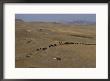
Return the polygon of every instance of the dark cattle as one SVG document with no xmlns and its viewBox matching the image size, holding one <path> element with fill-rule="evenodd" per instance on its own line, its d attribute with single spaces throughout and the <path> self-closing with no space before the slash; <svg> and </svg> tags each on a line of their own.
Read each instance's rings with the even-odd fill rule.
<svg viewBox="0 0 110 81">
<path fill-rule="evenodd" d="M 59 61 L 61 61 L 61 58 L 57 57 L 56 59 Z"/>
<path fill-rule="evenodd" d="M 53 47 L 55 45 L 49 45 L 49 47 Z"/>
<path fill-rule="evenodd" d="M 50 46 L 53 47 L 53 45 Z"/>
<path fill-rule="evenodd" d="M 41 51 L 41 48 L 40 49 Z"/>
<path fill-rule="evenodd" d="M 36 51 L 39 51 L 39 49 L 36 49 Z"/>
<path fill-rule="evenodd" d="M 72 42 L 70 42 L 70 44 L 75 44 Z"/>
<path fill-rule="evenodd" d="M 49 44 L 49 49 L 51 47 Z"/>
<path fill-rule="evenodd" d="M 57 61 L 61 61 L 61 58 L 57 57 L 56 58 Z"/>
<path fill-rule="evenodd" d="M 42 50 L 46 50 L 48 48 L 42 48 Z"/>
<path fill-rule="evenodd" d="M 26 55 L 26 57 L 31 57 L 28 55 Z"/>
<path fill-rule="evenodd" d="M 84 44 L 87 45 L 97 45 L 95 44 Z"/>
<path fill-rule="evenodd" d="M 71 44 L 69 42 L 65 42 L 64 44 Z"/>
<path fill-rule="evenodd" d="M 43 29 L 40 29 L 41 32 Z"/>
<path fill-rule="evenodd" d="M 54 46 L 57 46 L 55 43 Z"/>
<path fill-rule="evenodd" d="M 27 43 L 31 43 L 32 40 L 28 40 L 30 41 L 27 41 Z"/>
<path fill-rule="evenodd" d="M 74 44 L 73 42 L 72 44 Z"/>
</svg>

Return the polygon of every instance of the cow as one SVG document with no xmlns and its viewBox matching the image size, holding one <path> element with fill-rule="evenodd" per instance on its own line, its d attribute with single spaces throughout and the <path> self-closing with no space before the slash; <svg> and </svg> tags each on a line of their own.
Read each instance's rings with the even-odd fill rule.
<svg viewBox="0 0 110 81">
<path fill-rule="evenodd" d="M 65 42 L 64 44 L 71 44 L 69 42 Z"/>
<path fill-rule="evenodd" d="M 42 50 L 46 50 L 48 48 L 42 48 Z"/>
<path fill-rule="evenodd" d="M 61 61 L 61 58 L 60 57 L 57 57 L 53 58 L 54 60 Z"/>
<path fill-rule="evenodd" d="M 41 47 L 40 50 L 42 49 Z"/>
<path fill-rule="evenodd" d="M 75 44 L 72 42 L 70 42 L 70 44 Z"/>
<path fill-rule="evenodd" d="M 36 49 L 36 51 L 39 51 L 41 49 Z"/>
<path fill-rule="evenodd" d="M 57 46 L 57 44 L 54 44 L 54 46 Z"/>
<path fill-rule="evenodd" d="M 30 55 L 26 55 L 26 57 L 30 57 Z"/>
<path fill-rule="evenodd" d="M 49 44 L 49 48 L 55 46 L 51 44 L 50 46 Z"/>
<path fill-rule="evenodd" d="M 31 43 L 32 40 L 28 40 L 30 41 L 27 41 L 27 43 Z"/>
</svg>

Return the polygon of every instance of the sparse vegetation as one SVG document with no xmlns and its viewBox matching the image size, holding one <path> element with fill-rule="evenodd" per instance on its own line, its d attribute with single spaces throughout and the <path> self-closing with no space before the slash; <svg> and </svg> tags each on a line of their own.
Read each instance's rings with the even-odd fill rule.
<svg viewBox="0 0 110 81">
<path fill-rule="evenodd" d="M 68 24 L 64 25 L 66 24 L 46 22 L 29 22 L 19 21 L 21 22 L 16 22 L 16 50 L 15 67 L 18 68 L 58 68 L 95 68 L 96 66 L 96 29 L 95 25 L 87 25 L 82 27 L 81 25 Z"/>
</svg>

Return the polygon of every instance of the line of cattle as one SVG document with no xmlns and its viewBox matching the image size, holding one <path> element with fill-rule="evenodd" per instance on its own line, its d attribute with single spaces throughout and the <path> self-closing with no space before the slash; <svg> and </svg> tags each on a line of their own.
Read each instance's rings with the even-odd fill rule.
<svg viewBox="0 0 110 81">
<path fill-rule="evenodd" d="M 97 45 L 95 44 L 91 44 L 81 43 L 69 42 L 58 42 L 58 44 L 51 44 L 47 47 L 39 48 L 36 49 L 36 51 L 44 51 L 48 49 L 48 48 L 55 47 L 61 45 L 67 45 L 71 44 L 80 45 L 78 44 L 83 45 Z M 30 57 L 30 55 L 26 55 L 26 57 Z"/>
<path fill-rule="evenodd" d="M 74 44 L 79 45 L 77 44 L 84 45 L 95 45 L 97 44 L 92 44 L 80 43 L 68 42 L 59 42 L 59 44 L 51 44 L 47 47 L 49 48 L 57 46 L 62 45 Z M 44 50 L 47 50 L 46 46 L 45 48 L 41 48 L 35 50 L 37 51 Z"/>
</svg>

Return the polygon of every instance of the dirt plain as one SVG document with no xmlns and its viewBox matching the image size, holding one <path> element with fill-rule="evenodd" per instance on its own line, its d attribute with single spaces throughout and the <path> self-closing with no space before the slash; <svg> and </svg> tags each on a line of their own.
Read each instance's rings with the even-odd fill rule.
<svg viewBox="0 0 110 81">
<path fill-rule="evenodd" d="M 95 68 L 96 66 L 96 26 L 94 25 L 80 25 L 68 24 L 64 24 L 53 22 L 28 22 L 16 21 L 15 26 L 15 43 L 16 47 L 15 59 L 15 67 L 18 68 Z"/>
</svg>

